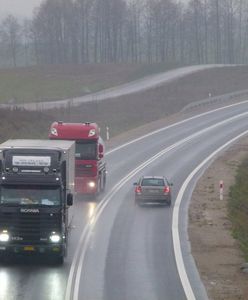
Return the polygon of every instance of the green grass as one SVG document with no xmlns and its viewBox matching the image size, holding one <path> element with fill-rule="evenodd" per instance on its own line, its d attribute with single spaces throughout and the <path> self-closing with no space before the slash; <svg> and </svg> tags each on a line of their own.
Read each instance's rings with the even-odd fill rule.
<svg viewBox="0 0 248 300">
<path fill-rule="evenodd" d="M 74 97 L 85 94 L 88 92 L 93 92 L 102 89 L 107 87 L 100 84 L 92 84 L 87 86 L 83 85 L 78 81 L 74 80 L 70 78 L 58 78 L 54 77 L 50 78 L 45 76 L 40 76 L 34 73 L 20 75 L 15 73 L 7 74 L 0 73 L 0 103 L 6 103 L 10 102 L 19 103 L 28 102 L 45 101 L 62 99 Z"/>
<path fill-rule="evenodd" d="M 232 223 L 233 232 L 233 236 L 239 241 L 242 252 L 243 251 L 245 259 L 248 261 L 248 183 L 247 185 L 248 179 L 248 156 L 240 165 L 237 170 L 237 176 L 236 174 L 235 184 L 230 188 L 228 206 L 229 211 L 230 219 Z"/>
<path fill-rule="evenodd" d="M 25 139 L 35 138 L 48 139 L 48 132 L 50 123 L 54 120 L 53 116 L 50 116 L 46 114 L 38 112 L 32 112 L 32 113 L 24 111 L 18 110 L 13 111 L 5 110 L 0 110 L 0 142 L 4 142 L 8 139 L 24 138 Z"/>
<path fill-rule="evenodd" d="M 18 103 L 31 102 L 50 101 L 76 97 L 108 88 L 151 74 L 167 70 L 177 66 L 173 65 L 159 64 L 99 64 L 86 65 L 65 65 L 43 66 L 39 66 L 23 68 L 9 69 L 0 69 L 0 103 Z"/>
</svg>

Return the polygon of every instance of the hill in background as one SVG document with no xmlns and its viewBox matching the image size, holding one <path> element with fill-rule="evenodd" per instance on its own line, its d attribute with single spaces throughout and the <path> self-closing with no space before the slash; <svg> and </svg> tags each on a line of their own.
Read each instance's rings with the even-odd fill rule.
<svg viewBox="0 0 248 300">
<path fill-rule="evenodd" d="M 41 112 L 31 112 L 20 110 L 0 110 L 0 140 L 3 141 L 9 138 L 47 138 L 48 130 L 51 122 L 55 120 L 60 120 L 74 122 L 80 122 L 93 121 L 98 123 L 103 130 L 103 137 L 105 137 L 104 129 L 108 126 L 110 129 L 111 137 L 130 129 L 165 117 L 180 111 L 188 104 L 192 102 L 207 98 L 210 94 L 214 96 L 247 89 L 248 83 L 248 66 L 237 66 L 204 70 L 173 81 L 162 86 L 142 92 L 107 100 L 87 103 L 75 108 L 71 107 Z M 6 78 L 9 76 L 9 86 L 13 86 L 14 82 L 18 81 L 20 86 L 20 90 L 33 91 L 32 87 L 36 87 L 45 93 L 48 92 L 47 86 L 43 86 L 45 77 L 48 82 L 59 82 L 59 87 L 67 88 L 61 83 L 69 81 L 70 83 L 71 92 L 76 95 L 80 95 L 78 89 L 72 86 L 91 87 L 97 85 L 104 88 L 139 78 L 148 74 L 148 68 L 151 75 L 156 69 L 156 65 L 149 69 L 147 65 L 114 65 L 88 65 L 78 68 L 66 66 L 47 67 L 38 69 L 28 68 L 24 68 L 13 70 L 1 70 L 0 74 Z M 61 91 L 55 95 L 58 97 L 65 98 L 69 95 Z M 3 92 L 0 87 L 0 98 L 3 99 Z M 162 66 L 157 66 L 157 70 L 161 71 Z M 12 91 L 17 93 L 18 89 L 16 88 Z M 35 84 L 31 82 L 34 76 Z M 58 91 L 54 86 L 54 91 Z"/>
</svg>

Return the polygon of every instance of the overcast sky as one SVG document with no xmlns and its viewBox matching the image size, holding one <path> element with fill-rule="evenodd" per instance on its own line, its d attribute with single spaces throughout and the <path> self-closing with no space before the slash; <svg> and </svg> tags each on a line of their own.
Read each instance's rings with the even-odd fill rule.
<svg viewBox="0 0 248 300">
<path fill-rule="evenodd" d="M 32 15 L 33 9 L 39 5 L 42 1 L 43 0 L 0 0 L 0 16 L 2 17 L 8 14 L 12 14 L 16 16 L 23 17 L 31 17 Z"/>
<path fill-rule="evenodd" d="M 24 17 L 32 17 L 33 9 L 38 6 L 44 0 L 0 0 L 0 16 L 1 18 L 9 14 L 11 14 L 15 16 L 23 18 Z M 181 1 L 186 3 L 189 1 L 187 0 L 181 0 Z"/>
</svg>

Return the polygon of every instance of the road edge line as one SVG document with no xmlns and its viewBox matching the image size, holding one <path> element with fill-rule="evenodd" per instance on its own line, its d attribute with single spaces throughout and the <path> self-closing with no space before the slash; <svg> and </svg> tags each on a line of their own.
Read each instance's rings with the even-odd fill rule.
<svg viewBox="0 0 248 300">
<path fill-rule="evenodd" d="M 197 173 L 199 171 L 212 159 L 220 152 L 239 139 L 244 136 L 248 134 L 248 130 L 246 130 L 220 147 L 211 154 L 196 167 L 187 177 L 178 193 L 173 209 L 172 226 L 172 232 L 173 246 L 178 273 L 185 293 L 186 298 L 189 300 L 196 300 L 195 296 L 193 291 L 186 271 L 185 266 L 183 259 L 179 233 L 179 220 L 180 206 L 186 189 L 188 185 L 192 179 Z"/>
</svg>

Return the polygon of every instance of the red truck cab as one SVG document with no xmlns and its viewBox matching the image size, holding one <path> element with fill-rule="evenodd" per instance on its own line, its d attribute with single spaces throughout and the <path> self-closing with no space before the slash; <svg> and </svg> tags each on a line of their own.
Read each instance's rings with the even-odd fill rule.
<svg viewBox="0 0 248 300">
<path fill-rule="evenodd" d="M 49 139 L 74 140 L 76 145 L 75 156 L 75 190 L 78 194 L 91 195 L 95 196 L 105 189 L 106 181 L 106 164 L 104 160 L 104 143 L 100 135 L 100 131 L 98 125 L 95 123 L 65 123 L 61 121 L 52 123 L 50 128 Z"/>
</svg>

